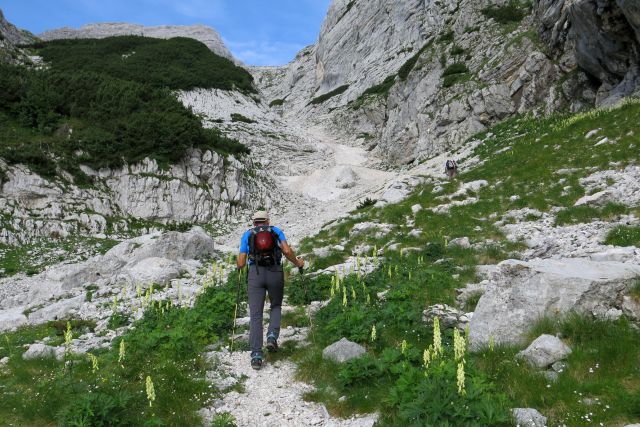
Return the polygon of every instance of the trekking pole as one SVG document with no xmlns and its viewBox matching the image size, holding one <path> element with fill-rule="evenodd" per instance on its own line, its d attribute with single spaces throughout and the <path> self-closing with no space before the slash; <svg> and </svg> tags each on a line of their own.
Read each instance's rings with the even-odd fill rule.
<svg viewBox="0 0 640 427">
<path fill-rule="evenodd" d="M 308 289 L 306 277 L 304 275 L 304 268 L 302 267 L 298 267 L 298 269 L 304 289 L 305 297 L 305 302 L 306 302 L 308 294 L 308 292 L 307 294 Z M 315 345 L 315 341 L 313 338 L 313 331 L 312 316 L 310 307 L 310 303 L 308 306 L 307 304 L 307 309 L 310 325 L 309 324 L 309 329 L 312 339 Z"/>
<path fill-rule="evenodd" d="M 236 297 L 236 301 L 234 310 L 233 321 L 232 334 L 231 339 L 230 352 L 232 355 L 233 351 L 233 348 L 235 336 L 236 322 L 237 318 L 237 314 L 240 296 L 240 285 L 242 270 L 238 269 L 237 285 L 236 286 L 237 290 Z"/>
</svg>

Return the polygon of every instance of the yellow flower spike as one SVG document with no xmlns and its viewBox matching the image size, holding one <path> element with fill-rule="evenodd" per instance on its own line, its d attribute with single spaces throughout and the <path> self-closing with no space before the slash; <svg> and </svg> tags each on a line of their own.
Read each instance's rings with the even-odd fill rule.
<svg viewBox="0 0 640 427">
<path fill-rule="evenodd" d="M 455 361 L 458 362 L 463 361 L 466 345 L 465 339 L 464 339 L 457 328 L 454 328 L 454 353 Z"/>
<path fill-rule="evenodd" d="M 402 343 L 401 344 L 401 352 L 404 356 L 405 355 L 407 348 L 408 344 L 407 344 L 406 340 L 403 339 Z"/>
<path fill-rule="evenodd" d="M 442 354 L 442 341 L 440 327 L 439 318 L 434 316 L 433 323 L 433 338 L 434 356 L 438 356 Z"/>
<path fill-rule="evenodd" d="M 138 282 L 136 285 L 136 293 L 138 298 L 141 298 L 142 296 L 142 291 L 141 284 Z"/>
<path fill-rule="evenodd" d="M 392 273 L 391 266 L 389 266 L 388 269 L 388 276 L 391 280 L 392 276 Z"/>
<path fill-rule="evenodd" d="M 404 255 L 404 248 L 400 248 L 400 257 L 402 258 Z"/>
<path fill-rule="evenodd" d="M 465 384 L 465 379 L 464 364 L 465 363 L 461 362 L 457 364 L 457 378 L 458 394 L 462 396 L 466 395 Z"/>
<path fill-rule="evenodd" d="M 465 337 L 468 343 L 469 340 L 470 332 L 470 327 L 468 323 L 465 328 Z"/>
<path fill-rule="evenodd" d="M 368 305 L 372 304 L 371 303 L 370 295 L 368 294 L 367 293 L 366 304 Z"/>
<path fill-rule="evenodd" d="M 88 357 L 92 365 L 92 373 L 95 374 L 98 370 L 99 369 L 98 364 L 98 358 L 94 355 L 90 353 L 87 353 L 87 357 Z"/>
<path fill-rule="evenodd" d="M 489 340 L 489 349 L 492 353 L 494 351 L 495 343 L 493 335 L 490 335 Z"/>
<path fill-rule="evenodd" d="M 375 325 L 376 324 L 372 325 L 371 336 L 371 341 L 374 342 L 376 340 L 377 336 L 377 334 Z"/>
<path fill-rule="evenodd" d="M 149 406 L 152 407 L 154 402 L 156 398 L 154 385 L 152 380 L 150 376 L 146 376 L 146 390 L 147 398 L 149 402 Z"/>
<path fill-rule="evenodd" d="M 425 349 L 423 353 L 423 364 L 426 370 L 427 368 L 428 370 L 431 360 L 431 348 L 427 348 L 429 349 Z"/>
<path fill-rule="evenodd" d="M 343 307 L 346 307 L 347 305 L 347 296 L 346 287 L 343 287 L 343 298 L 342 303 Z"/>
<path fill-rule="evenodd" d="M 333 299 L 335 295 L 335 290 L 334 283 L 332 282 L 330 291 L 330 295 L 331 299 Z"/>
<path fill-rule="evenodd" d="M 354 300 L 358 299 L 357 298 L 356 292 L 354 288 L 353 289 L 353 285 L 351 288 L 352 298 Z"/>
<path fill-rule="evenodd" d="M 413 279 L 412 278 L 412 271 L 409 271 L 409 280 Z"/>
<path fill-rule="evenodd" d="M 119 347 L 119 352 L 118 363 L 120 363 L 124 368 L 123 364 L 125 357 L 126 348 L 125 341 L 121 339 Z"/>
</svg>

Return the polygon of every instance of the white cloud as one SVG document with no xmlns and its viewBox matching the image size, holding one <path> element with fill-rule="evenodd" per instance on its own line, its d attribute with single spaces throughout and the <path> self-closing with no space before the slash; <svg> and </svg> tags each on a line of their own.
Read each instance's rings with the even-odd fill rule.
<svg viewBox="0 0 640 427">
<path fill-rule="evenodd" d="M 225 43 L 234 56 L 246 64 L 253 65 L 282 65 L 292 61 L 298 51 L 306 46 L 298 43 L 274 42 L 266 40 L 258 41 L 247 41 L 243 42 L 227 40 L 225 39 Z"/>
<path fill-rule="evenodd" d="M 200 21 L 212 19 L 219 21 L 226 18 L 227 14 L 223 0 L 145 0 L 149 3 L 153 4 L 157 7 L 159 2 L 162 6 L 174 11 L 178 14 L 188 18 L 199 19 Z"/>
</svg>

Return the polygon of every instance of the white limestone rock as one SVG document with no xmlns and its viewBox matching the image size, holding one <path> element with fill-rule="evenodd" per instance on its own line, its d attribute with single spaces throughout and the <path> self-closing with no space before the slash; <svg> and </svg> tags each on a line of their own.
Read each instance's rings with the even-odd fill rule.
<svg viewBox="0 0 640 427">
<path fill-rule="evenodd" d="M 547 427 L 547 418 L 543 416 L 540 412 L 535 409 L 531 408 L 513 408 L 512 411 L 512 416 L 516 425 L 522 427 Z"/>
<path fill-rule="evenodd" d="M 365 348 L 358 344 L 350 341 L 343 337 L 342 339 L 326 347 L 323 351 L 323 359 L 333 360 L 338 363 L 343 363 L 347 361 L 361 356 L 366 353 Z"/>
<path fill-rule="evenodd" d="M 545 369 L 553 364 L 562 360 L 571 354 L 571 349 L 557 337 L 551 335 L 543 334 L 532 342 L 526 349 L 518 353 L 516 357 L 523 358 L 531 367 L 539 369 Z"/>
<path fill-rule="evenodd" d="M 55 358 L 58 360 L 62 360 L 64 353 L 64 349 L 60 347 L 54 347 L 39 343 L 36 343 L 29 346 L 28 350 L 21 355 L 24 360 L 29 360 L 45 358 Z"/>
<path fill-rule="evenodd" d="M 470 345 L 472 349 L 478 349 L 487 345 L 492 338 L 496 344 L 508 344 L 521 343 L 527 331 L 537 319 L 546 316 L 562 315 L 573 311 L 605 318 L 610 309 L 618 307 L 623 295 L 632 281 L 640 274 L 640 266 L 615 262 L 595 262 L 588 259 L 536 259 L 528 262 L 509 260 L 500 263 L 479 301 L 470 324 Z"/>
</svg>

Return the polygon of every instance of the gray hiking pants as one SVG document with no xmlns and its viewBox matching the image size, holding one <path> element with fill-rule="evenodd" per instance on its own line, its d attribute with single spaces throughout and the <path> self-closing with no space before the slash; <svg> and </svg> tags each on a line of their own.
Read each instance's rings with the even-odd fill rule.
<svg viewBox="0 0 640 427">
<path fill-rule="evenodd" d="M 248 296 L 250 316 L 250 347 L 252 352 L 261 351 L 263 344 L 263 315 L 265 299 L 265 295 L 268 291 L 270 302 L 270 321 L 268 329 L 268 333 L 274 333 L 277 339 L 279 334 L 281 318 L 281 307 L 283 298 L 284 286 L 284 275 L 282 266 L 260 266 L 252 265 L 249 268 L 248 279 Z"/>
</svg>

